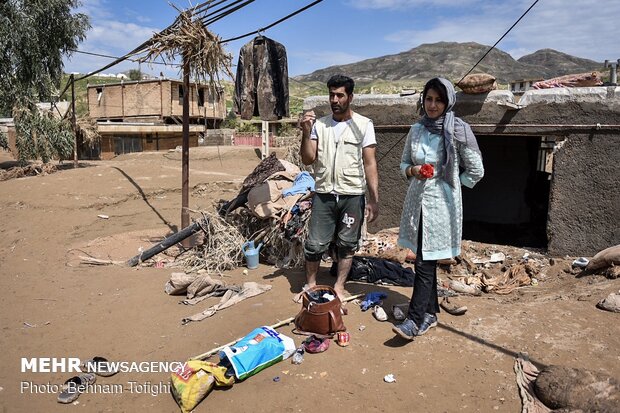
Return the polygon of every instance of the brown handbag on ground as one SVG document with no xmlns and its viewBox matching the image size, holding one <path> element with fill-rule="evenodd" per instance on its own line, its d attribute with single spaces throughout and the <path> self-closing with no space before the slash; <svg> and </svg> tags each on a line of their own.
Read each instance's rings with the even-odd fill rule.
<svg viewBox="0 0 620 413">
<path fill-rule="evenodd" d="M 335 291 L 332 287 L 323 285 L 317 285 L 304 291 L 302 298 L 302 308 L 295 318 L 295 329 L 292 331 L 297 334 L 312 335 L 327 337 L 333 337 L 334 334 L 340 331 L 346 331 L 342 316 L 341 308 L 342 304 Z M 323 297 L 326 294 L 333 296 L 332 300 L 328 301 Z"/>
</svg>

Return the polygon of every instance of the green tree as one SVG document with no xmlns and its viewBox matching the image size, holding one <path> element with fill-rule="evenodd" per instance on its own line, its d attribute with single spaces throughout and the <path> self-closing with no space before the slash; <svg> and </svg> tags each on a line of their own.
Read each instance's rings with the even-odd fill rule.
<svg viewBox="0 0 620 413">
<path fill-rule="evenodd" d="M 0 5 L 0 116 L 20 115 L 15 117 L 18 140 L 23 140 L 22 150 L 28 153 L 28 158 L 47 157 L 47 153 L 63 153 L 67 142 L 57 143 L 57 137 L 68 137 L 63 133 L 59 136 L 49 134 L 60 129 L 60 125 L 50 126 L 54 121 L 35 122 L 21 126 L 17 123 L 26 119 L 35 119 L 36 102 L 50 100 L 57 94 L 64 67 L 62 59 L 64 55 L 69 56 L 85 38 L 86 31 L 90 28 L 88 17 L 81 13 L 72 13 L 72 9 L 77 8 L 81 3 L 77 0 L 1 0 Z M 49 138 L 51 145 L 60 145 L 59 149 L 42 153 L 36 148 L 47 147 L 31 143 L 41 137 Z M 28 136 L 19 135 L 27 132 L 32 135 Z M 44 131 L 38 128 L 53 128 Z M 24 109 L 31 114 L 24 113 Z"/>
<path fill-rule="evenodd" d="M 128 75 L 129 79 L 133 81 L 137 81 L 142 79 L 142 72 L 138 69 L 131 69 L 130 71 L 129 69 Z"/>
</svg>

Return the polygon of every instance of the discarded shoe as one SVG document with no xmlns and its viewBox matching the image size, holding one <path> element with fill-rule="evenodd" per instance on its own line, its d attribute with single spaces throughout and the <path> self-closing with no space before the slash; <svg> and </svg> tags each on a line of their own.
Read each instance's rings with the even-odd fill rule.
<svg viewBox="0 0 620 413">
<path fill-rule="evenodd" d="M 394 319 L 398 321 L 402 321 L 405 320 L 406 316 L 405 312 L 402 310 L 400 306 L 396 305 L 395 304 L 392 308 L 392 312 Z"/>
<path fill-rule="evenodd" d="M 413 340 L 416 335 L 418 335 L 418 328 L 416 324 L 411 319 L 407 318 L 403 323 L 396 325 L 392 328 L 392 331 L 403 338 L 409 340 Z"/>
<path fill-rule="evenodd" d="M 386 313 L 382 307 L 378 305 L 376 305 L 373 309 L 373 314 L 375 318 L 379 321 L 387 321 L 388 318 Z"/>
<path fill-rule="evenodd" d="M 58 403 L 67 404 L 74 402 L 85 389 L 89 385 L 95 383 L 96 379 L 95 375 L 91 373 L 83 373 L 78 376 L 74 376 L 69 379 L 62 385 L 61 390 L 57 398 Z"/>
<path fill-rule="evenodd" d="M 425 313 L 424 316 L 423 321 L 419 327 L 418 330 L 417 334 L 418 336 L 422 335 L 426 333 L 430 330 L 430 328 L 436 327 L 438 323 L 436 315 Z"/>
<path fill-rule="evenodd" d="M 446 297 L 440 302 L 440 307 L 448 313 L 457 316 L 465 314 L 468 309 L 467 306 L 459 306 L 455 304 L 450 303 L 450 300 Z"/>
<path fill-rule="evenodd" d="M 113 364 L 109 362 L 106 358 L 98 356 L 93 357 L 93 358 L 83 362 L 81 366 L 81 370 L 90 373 L 94 373 L 100 376 L 105 377 L 109 377 L 114 375 L 118 373 L 118 371 Z"/>
<path fill-rule="evenodd" d="M 318 353 L 326 351 L 329 348 L 330 340 L 329 338 L 320 338 L 314 335 L 311 335 L 302 343 L 304 347 L 306 352 L 311 353 Z"/>
</svg>

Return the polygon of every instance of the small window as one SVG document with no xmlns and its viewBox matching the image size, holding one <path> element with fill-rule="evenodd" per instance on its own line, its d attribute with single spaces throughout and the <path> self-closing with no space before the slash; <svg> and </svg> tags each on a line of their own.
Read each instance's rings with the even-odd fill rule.
<svg viewBox="0 0 620 413">
<path fill-rule="evenodd" d="M 520 82 L 520 89 L 524 89 L 524 82 Z"/>
<path fill-rule="evenodd" d="M 103 87 L 98 87 L 96 88 L 97 98 L 97 102 L 100 103 L 102 97 L 103 91 Z"/>
<path fill-rule="evenodd" d="M 203 108 L 205 100 L 204 99 L 204 88 L 200 88 L 198 91 L 198 106 Z"/>
<path fill-rule="evenodd" d="M 181 105 L 183 100 L 184 94 L 184 90 L 183 85 L 178 85 L 178 92 L 179 98 L 179 102 Z"/>
</svg>

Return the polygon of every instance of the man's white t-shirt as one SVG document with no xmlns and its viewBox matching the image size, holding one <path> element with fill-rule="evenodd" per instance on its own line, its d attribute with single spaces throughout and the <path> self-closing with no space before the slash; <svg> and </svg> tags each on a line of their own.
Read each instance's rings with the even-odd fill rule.
<svg viewBox="0 0 620 413">
<path fill-rule="evenodd" d="M 362 148 L 373 145 L 377 145 L 373 122 L 370 120 L 366 129 L 362 144 Z M 352 121 L 352 119 L 345 121 L 340 122 L 335 120 L 332 117 L 332 126 L 334 129 L 335 142 L 338 143 L 341 135 Z M 311 132 L 310 139 L 314 140 L 318 139 L 316 130 L 316 126 L 314 124 Z"/>
</svg>

